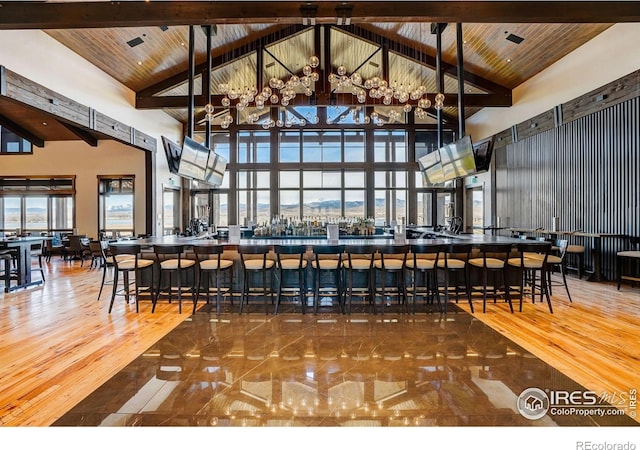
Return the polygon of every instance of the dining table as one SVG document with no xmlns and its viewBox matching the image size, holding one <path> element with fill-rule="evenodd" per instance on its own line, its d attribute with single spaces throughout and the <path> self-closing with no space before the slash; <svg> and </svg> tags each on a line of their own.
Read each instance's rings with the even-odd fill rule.
<svg viewBox="0 0 640 450">
<path fill-rule="evenodd" d="M 31 245 L 42 242 L 48 237 L 36 236 L 27 236 L 25 237 L 16 237 L 0 238 L 0 250 L 15 250 L 17 255 L 16 262 L 16 268 L 17 280 L 16 284 L 5 287 L 6 292 L 41 284 L 45 281 L 41 278 L 33 280 L 31 274 Z"/>
</svg>

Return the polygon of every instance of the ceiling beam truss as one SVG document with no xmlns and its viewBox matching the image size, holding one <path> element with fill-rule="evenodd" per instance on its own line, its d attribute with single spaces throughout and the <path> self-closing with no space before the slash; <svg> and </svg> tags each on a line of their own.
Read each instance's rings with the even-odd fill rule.
<svg viewBox="0 0 640 450">
<path fill-rule="evenodd" d="M 110 2 L 48 2 L 10 1 L 1 3 L 0 29 L 60 29 L 195 25 L 221 24 L 302 23 L 303 18 L 302 8 L 306 5 L 317 5 L 315 23 L 338 24 L 337 10 L 341 7 L 350 6 L 350 23 L 397 22 L 476 23 L 615 23 L 640 21 L 640 8 L 633 1 L 522 1 L 514 2 L 477 0 L 479 1 L 438 1 L 424 2 L 424 7 L 417 7 L 415 1 L 399 1 L 387 2 L 355 1 L 289 2 L 261 1 L 235 2 L 231 1 L 201 2 L 186 1 L 156 2 L 132 1 Z"/>
</svg>

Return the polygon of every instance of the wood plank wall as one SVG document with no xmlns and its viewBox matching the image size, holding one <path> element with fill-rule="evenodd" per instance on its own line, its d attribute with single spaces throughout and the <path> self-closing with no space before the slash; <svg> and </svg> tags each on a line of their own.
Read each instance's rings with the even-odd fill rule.
<svg viewBox="0 0 640 450">
<path fill-rule="evenodd" d="M 503 137 L 502 141 L 497 141 L 495 150 L 497 214 L 508 227 L 551 229 L 553 216 L 560 217 L 560 230 L 580 230 L 590 232 L 612 233 L 640 236 L 640 99 L 637 94 L 640 84 L 635 83 L 635 97 L 582 116 L 573 113 L 571 121 L 522 139 L 517 131 L 510 136 L 505 132 L 497 134 L 496 138 Z M 615 278 L 615 253 L 628 245 L 624 238 L 603 238 L 602 242 L 604 275 L 611 280 Z M 586 263 L 590 269 L 592 241 L 572 235 L 570 242 L 587 246 Z M 575 101 L 570 104 L 575 107 Z"/>
</svg>

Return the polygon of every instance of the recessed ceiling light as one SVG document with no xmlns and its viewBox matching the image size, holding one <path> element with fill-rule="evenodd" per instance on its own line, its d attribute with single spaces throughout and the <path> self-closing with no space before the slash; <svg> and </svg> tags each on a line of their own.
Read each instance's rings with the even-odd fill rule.
<svg viewBox="0 0 640 450">
<path fill-rule="evenodd" d="M 43 127 L 44 126 L 47 126 L 49 124 L 46 122 L 42 122 Z"/>
<path fill-rule="evenodd" d="M 507 58 L 506 61 L 508 63 L 512 62 L 513 61 L 509 58 Z"/>
<path fill-rule="evenodd" d="M 143 64 L 142 61 L 138 61 L 137 63 L 138 65 L 142 65 Z"/>
</svg>

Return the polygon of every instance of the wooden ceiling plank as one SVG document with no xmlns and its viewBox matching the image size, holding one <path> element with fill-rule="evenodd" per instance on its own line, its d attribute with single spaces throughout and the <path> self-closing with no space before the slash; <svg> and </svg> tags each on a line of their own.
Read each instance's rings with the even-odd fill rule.
<svg viewBox="0 0 640 450">
<path fill-rule="evenodd" d="M 367 29 L 357 26 L 341 27 L 342 30 L 351 34 L 356 37 L 370 42 L 376 45 L 387 47 L 389 50 L 399 54 L 419 64 L 435 69 L 436 63 L 435 56 L 427 54 L 400 42 L 392 40 L 386 37 Z M 507 95 L 511 95 L 511 90 L 505 87 L 465 70 L 464 75 L 465 83 L 469 84 L 480 89 L 495 93 L 499 93 Z M 443 73 L 449 74 L 457 79 L 457 69 L 455 65 L 442 62 L 442 67 Z"/>
<path fill-rule="evenodd" d="M 93 147 L 97 147 L 98 143 L 98 139 L 88 132 L 59 119 L 58 122 L 69 130 L 78 137 L 89 145 Z"/>
<path fill-rule="evenodd" d="M 182 96 L 157 96 L 153 95 L 171 88 L 186 81 L 189 74 L 185 71 L 153 85 L 141 91 L 136 94 L 136 108 L 141 109 L 168 108 L 183 108 L 189 98 Z M 389 39 L 372 31 L 367 30 L 357 26 L 349 26 L 340 28 L 358 39 L 362 39 L 395 52 L 413 61 L 431 68 L 435 68 L 435 57 L 411 48 L 407 45 Z M 512 105 L 511 90 L 465 70 L 465 82 L 475 87 L 494 93 L 496 95 L 465 94 L 469 106 L 478 106 L 482 107 L 491 106 L 499 107 Z M 212 65 L 215 69 L 221 65 L 243 57 L 266 46 L 291 37 L 307 28 L 302 26 L 294 26 L 270 34 L 238 48 L 233 49 L 213 59 Z M 457 70 L 455 65 L 443 63 L 443 72 L 457 76 Z M 196 66 L 195 74 L 199 75 L 207 69 L 206 64 L 200 64 Z M 196 97 L 196 106 L 202 106 L 206 103 L 203 94 Z M 220 102 L 221 96 L 214 96 L 211 103 L 215 106 L 221 106 Z M 449 96 L 457 100 L 457 96 Z"/>
<path fill-rule="evenodd" d="M 18 1 L 1 3 L 0 29 L 56 29 L 191 25 L 224 24 L 301 23 L 303 14 L 300 9 L 310 2 L 282 2 L 268 1 L 236 2 L 225 1 L 213 2 L 194 2 L 188 1 L 154 2 L 131 1 L 121 2 L 39 2 Z M 397 1 L 390 2 L 352 1 L 351 23 L 381 22 L 504 23 L 611 23 L 640 21 L 640 10 L 636 2 L 622 1 L 521 1 L 515 2 L 493 1 L 435 1 L 431 2 Z M 317 23 L 337 23 L 337 8 L 346 2 L 324 2 L 312 2 L 318 6 L 316 18 Z"/>
<path fill-rule="evenodd" d="M 0 115 L 0 125 L 6 128 L 22 138 L 30 142 L 34 145 L 38 147 L 44 147 L 45 141 L 42 137 L 35 135 L 18 124 L 8 118 L 4 116 Z"/>
<path fill-rule="evenodd" d="M 309 28 L 301 25 L 295 25 L 286 27 L 279 27 L 274 31 L 266 35 L 221 54 L 212 58 L 212 68 L 216 69 L 248 55 L 263 47 L 270 45 L 291 37 L 296 34 Z M 188 76 L 188 71 L 185 70 L 137 92 L 137 96 L 145 97 L 157 94 L 172 88 L 186 81 Z M 207 69 L 206 62 L 195 65 L 195 76 L 204 73 Z"/>
</svg>

